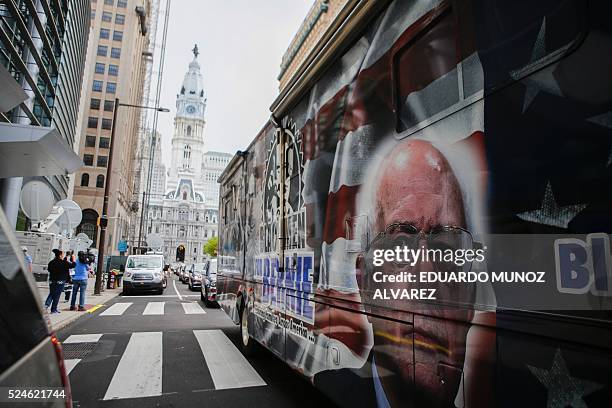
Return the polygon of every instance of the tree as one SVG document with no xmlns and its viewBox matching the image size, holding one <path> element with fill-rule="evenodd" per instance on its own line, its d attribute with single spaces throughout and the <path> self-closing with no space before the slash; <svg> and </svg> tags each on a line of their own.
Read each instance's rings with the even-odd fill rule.
<svg viewBox="0 0 612 408">
<path fill-rule="evenodd" d="M 204 245 L 204 252 L 210 256 L 212 257 L 216 257 L 217 256 L 218 236 L 217 236 L 210 238 Z"/>
</svg>

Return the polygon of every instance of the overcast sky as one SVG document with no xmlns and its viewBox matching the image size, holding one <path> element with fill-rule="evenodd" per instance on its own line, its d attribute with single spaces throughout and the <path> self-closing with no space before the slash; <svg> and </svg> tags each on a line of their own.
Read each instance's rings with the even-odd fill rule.
<svg viewBox="0 0 612 408">
<path fill-rule="evenodd" d="M 278 77 L 281 58 L 314 0 L 225 0 L 221 1 L 205 0 L 173 0 L 170 15 L 161 101 L 160 106 L 170 108 L 172 113 L 160 113 L 158 129 L 162 133 L 164 162 L 169 165 L 176 97 L 193 55 L 191 50 L 196 42 L 200 51 L 199 59 L 203 74 L 205 90 L 208 99 L 206 114 L 205 149 L 232 153 L 247 146 L 270 116 L 269 107 L 278 93 Z M 159 29 L 160 33 L 164 15 L 160 15 Z"/>
</svg>

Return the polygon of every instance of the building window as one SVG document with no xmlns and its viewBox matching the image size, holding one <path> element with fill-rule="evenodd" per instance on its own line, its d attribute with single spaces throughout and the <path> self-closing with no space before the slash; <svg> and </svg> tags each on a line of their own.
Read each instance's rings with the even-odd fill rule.
<svg viewBox="0 0 612 408">
<path fill-rule="evenodd" d="M 123 25 L 125 22 L 125 15 L 121 14 L 116 14 L 115 19 L 115 23 L 121 25 Z"/>
<path fill-rule="evenodd" d="M 113 33 L 113 40 L 116 41 L 122 41 L 123 37 L 123 33 L 124 32 L 115 30 Z"/>
<path fill-rule="evenodd" d="M 105 64 L 101 63 L 96 63 L 95 66 L 95 73 L 100 74 L 104 74 L 105 72 Z"/>
<path fill-rule="evenodd" d="M 86 137 L 86 141 L 85 146 L 88 147 L 95 147 L 96 137 L 94 136 L 87 135 Z"/>
<path fill-rule="evenodd" d="M 94 156 L 90 154 L 84 154 L 83 159 L 84 165 L 89 166 L 93 166 L 93 160 Z"/>
<path fill-rule="evenodd" d="M 119 48 L 113 47 L 111 50 L 111 57 L 114 58 L 120 58 L 121 52 L 121 48 Z"/>
<path fill-rule="evenodd" d="M 84 187 L 88 187 L 89 185 L 89 174 L 85 173 L 83 173 L 81 177 L 81 181 L 80 186 Z"/>
<path fill-rule="evenodd" d="M 104 11 L 102 14 L 102 21 L 105 22 L 111 22 L 112 20 L 112 13 Z"/>
<path fill-rule="evenodd" d="M 98 147 L 101 148 L 109 148 L 110 144 L 110 138 L 106 137 L 100 137 Z"/>
<path fill-rule="evenodd" d="M 100 99 L 94 98 L 93 97 L 90 101 L 90 109 L 97 110 L 101 109 L 100 108 L 100 103 L 101 103 Z"/>
<path fill-rule="evenodd" d="M 104 103 L 104 111 L 111 112 L 113 111 L 114 105 L 114 101 L 105 100 Z"/>
<path fill-rule="evenodd" d="M 118 0 L 117 3 L 117 7 L 122 8 L 126 8 L 127 6 L 127 0 Z"/>
<path fill-rule="evenodd" d="M 188 126 L 187 129 L 187 136 L 191 136 L 192 130 L 191 126 Z"/>
<path fill-rule="evenodd" d="M 92 84 L 92 90 L 94 91 L 101 92 L 103 88 L 103 81 L 98 80 L 94 80 Z"/>
<path fill-rule="evenodd" d="M 111 130 L 112 126 L 112 119 L 104 118 L 102 120 L 102 129 L 107 130 Z"/>
<path fill-rule="evenodd" d="M 101 28 L 100 31 L 100 38 L 103 39 L 108 39 L 110 36 L 110 30 L 105 28 Z"/>
<path fill-rule="evenodd" d="M 91 12 L 90 16 L 92 20 L 95 19 L 95 9 L 92 9 Z"/>
<path fill-rule="evenodd" d="M 97 176 L 96 181 L 96 187 L 99 188 L 104 188 L 104 175 L 101 174 Z"/>
<path fill-rule="evenodd" d="M 97 50 L 97 54 L 98 56 L 102 56 L 106 57 L 107 56 L 108 48 L 107 46 L 99 45 Z"/>
<path fill-rule="evenodd" d="M 106 92 L 110 94 L 115 94 L 116 90 L 116 83 L 112 82 L 108 82 L 106 88 Z"/>
<path fill-rule="evenodd" d="M 115 0 L 104 0 L 104 4 L 109 5 L 113 5 L 114 1 Z"/>
<path fill-rule="evenodd" d="M 98 126 L 98 118 L 96 117 L 89 117 L 88 120 L 88 128 L 97 128 Z"/>
<path fill-rule="evenodd" d="M 107 156 L 98 156 L 97 159 L 97 167 L 107 167 Z"/>
<path fill-rule="evenodd" d="M 118 66 L 116 65 L 110 64 L 108 68 L 108 74 L 111 76 L 118 76 Z"/>
</svg>

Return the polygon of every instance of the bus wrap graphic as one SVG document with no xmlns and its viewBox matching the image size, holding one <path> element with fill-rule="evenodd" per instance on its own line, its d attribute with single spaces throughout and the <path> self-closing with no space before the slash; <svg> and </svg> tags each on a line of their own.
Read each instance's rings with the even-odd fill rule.
<svg viewBox="0 0 612 408">
<path fill-rule="evenodd" d="M 313 252 L 294 252 L 285 256 L 285 272 L 279 272 L 279 259 L 278 254 L 274 253 L 263 254 L 255 257 L 255 273 L 254 278 L 261 283 L 261 295 L 258 299 L 262 305 L 266 305 L 276 311 L 280 311 L 309 324 L 314 324 L 313 279 Z"/>
</svg>

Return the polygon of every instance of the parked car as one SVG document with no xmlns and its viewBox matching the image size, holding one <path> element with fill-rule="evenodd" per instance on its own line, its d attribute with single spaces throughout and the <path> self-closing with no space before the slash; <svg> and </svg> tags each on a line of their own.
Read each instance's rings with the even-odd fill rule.
<svg viewBox="0 0 612 408">
<path fill-rule="evenodd" d="M 218 264 L 217 259 L 212 259 L 207 261 L 207 265 L 205 271 L 202 281 L 201 290 L 201 299 L 207 307 L 214 306 L 212 305 L 218 306 L 216 295 L 217 291 L 216 285 Z"/>
<path fill-rule="evenodd" d="M 162 294 L 167 285 L 167 279 L 165 273 L 169 267 L 165 265 L 163 255 L 131 255 L 127 258 L 123 280 L 123 294 L 126 295 L 136 291 L 154 291 L 158 294 Z"/>
<path fill-rule="evenodd" d="M 171 265 L 171 269 L 174 274 L 178 276 L 179 276 L 180 273 L 183 266 L 181 263 L 174 263 Z"/>
<path fill-rule="evenodd" d="M 189 271 L 187 267 L 185 266 L 184 265 L 179 274 L 179 279 L 182 283 L 186 284 L 188 281 L 188 277 Z"/>
<path fill-rule="evenodd" d="M 55 407 L 65 407 L 72 406 L 70 383 L 66 373 L 62 349 L 59 340 L 51 330 L 45 313 L 42 308 L 42 302 L 33 274 L 28 273 L 21 254 L 21 249 L 2 210 L 0 209 L 0 280 L 0 319 L 2 326 L 0 333 L 0 387 L 5 390 L 9 388 L 46 389 L 54 388 L 58 390 L 58 398 L 45 403 L 44 406 Z"/>
<path fill-rule="evenodd" d="M 188 285 L 190 290 L 194 290 L 197 288 L 201 288 L 202 284 L 202 280 L 207 264 L 206 262 L 204 263 L 196 263 L 192 264 L 189 270 L 188 278 Z"/>
</svg>

